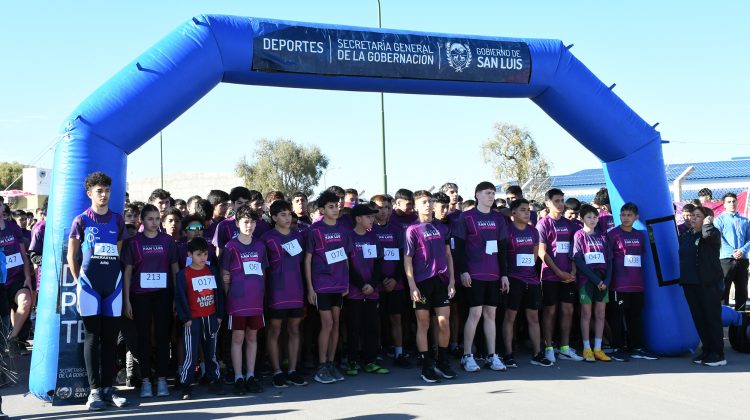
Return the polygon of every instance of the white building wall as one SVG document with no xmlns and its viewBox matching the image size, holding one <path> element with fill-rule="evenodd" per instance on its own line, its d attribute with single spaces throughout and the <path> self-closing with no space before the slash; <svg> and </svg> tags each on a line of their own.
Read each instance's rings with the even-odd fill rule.
<svg viewBox="0 0 750 420">
<path fill-rule="evenodd" d="M 231 173 L 177 173 L 164 176 L 164 189 L 170 192 L 173 198 L 180 198 L 186 200 L 191 196 L 196 194 L 205 198 L 210 190 L 215 189 L 219 189 L 228 192 L 234 187 L 244 185 L 242 179 Z M 130 195 L 130 201 L 141 201 L 146 202 L 152 191 L 161 186 L 160 177 L 147 177 L 138 179 L 128 180 L 127 185 L 127 190 Z"/>
</svg>

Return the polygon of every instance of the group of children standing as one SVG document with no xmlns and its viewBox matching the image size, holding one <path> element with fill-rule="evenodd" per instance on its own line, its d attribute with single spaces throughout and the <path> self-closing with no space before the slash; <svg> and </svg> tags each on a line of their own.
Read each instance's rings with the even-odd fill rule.
<svg viewBox="0 0 750 420">
<path fill-rule="evenodd" d="M 128 345 L 141 367 L 140 397 L 167 396 L 170 352 L 177 353 L 181 399 L 191 399 L 197 364 L 212 394 L 224 394 L 217 352 L 227 367 L 235 395 L 263 391 L 255 372 L 260 330 L 265 329 L 265 347 L 276 387 L 308 384 L 299 370 L 303 322 L 316 309 L 319 316 L 315 381 L 330 384 L 359 373 L 388 374 L 379 357 L 382 342 L 391 341 L 395 366 L 411 366 L 404 343 L 413 339 L 424 382 L 432 383 L 457 376 L 450 363 L 451 354 L 462 353 L 461 365 L 468 373 L 481 370 L 473 349 L 481 347 L 475 337 L 483 336 L 486 367 L 499 372 L 518 365 L 513 352 L 517 312 L 523 308 L 533 352 L 532 365 L 551 366 L 557 359 L 603 361 L 654 357 L 643 350 L 640 326 L 643 292 L 641 260 L 644 254 L 644 236 L 633 228 L 639 209 L 630 202 L 620 210 L 621 225 L 616 228 L 607 212 L 584 204 L 568 220 L 562 191 L 553 188 L 545 195 L 548 214 L 533 226 L 531 206 L 516 189 L 509 208 L 497 208 L 494 183 L 482 182 L 474 190 L 475 207 L 464 211 L 457 209 L 458 186 L 448 183 L 438 192 L 399 190 L 393 199 L 385 194 L 372 197 L 369 203 L 345 202 L 351 194 L 335 186 L 320 194 L 309 214 L 303 194 L 295 194 L 289 202 L 278 192 L 264 196 L 240 186 L 228 193 L 212 190 L 208 200 L 194 199 L 172 205 L 168 193 L 157 189 L 143 208 L 126 207 L 125 219 L 108 208 L 111 179 L 101 172 L 89 174 L 84 185 L 93 205 L 73 221 L 67 260 L 78 283 L 79 304 L 86 334 L 84 353 L 91 391 L 87 407 L 93 410 L 128 404 L 126 399 L 112 392 L 114 355 L 122 315 L 134 324 L 136 345 Z M 569 345 L 574 303 L 580 303 L 583 358 Z M 606 314 L 612 330 L 611 342 L 616 351 L 607 356 L 601 349 Z M 339 355 L 344 364 L 335 362 L 342 330 L 346 335 L 346 351 Z M 503 354 L 496 349 L 497 332 L 501 330 Z M 589 338 L 592 314 L 594 321 L 594 345 Z M 288 368 L 282 370 L 281 355 L 286 354 Z M 458 346 L 459 330 L 463 331 L 463 346 Z"/>
</svg>

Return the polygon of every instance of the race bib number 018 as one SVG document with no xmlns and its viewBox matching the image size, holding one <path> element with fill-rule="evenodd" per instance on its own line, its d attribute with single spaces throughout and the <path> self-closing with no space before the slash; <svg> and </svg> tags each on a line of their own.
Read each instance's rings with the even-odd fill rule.
<svg viewBox="0 0 750 420">
<path fill-rule="evenodd" d="M 6 258 L 6 269 L 9 269 L 20 266 L 23 264 L 23 260 L 21 255 L 20 253 L 16 253 L 14 254 L 8 255 L 4 258 Z"/>
<path fill-rule="evenodd" d="M 389 261 L 395 261 L 399 260 L 399 249 L 397 248 L 384 248 L 384 260 Z"/>
<path fill-rule="evenodd" d="M 570 247 L 570 242 L 566 241 L 562 241 L 564 242 L 557 242 L 556 245 L 556 253 L 559 254 L 565 254 L 569 253 Z"/>
<path fill-rule="evenodd" d="M 140 273 L 140 284 L 141 288 L 146 289 L 162 289 L 167 287 L 167 273 Z"/>
<path fill-rule="evenodd" d="M 625 255 L 624 262 L 624 266 L 627 267 L 641 267 L 641 256 L 639 255 Z"/>
<path fill-rule="evenodd" d="M 347 259 L 346 253 L 342 246 L 339 248 L 325 252 L 327 262 L 329 265 L 343 261 Z"/>
<path fill-rule="evenodd" d="M 519 267 L 532 267 L 535 265 L 534 256 L 533 254 L 517 254 L 516 259 L 516 266 Z"/>
<path fill-rule="evenodd" d="M 584 254 L 586 264 L 600 264 L 605 263 L 604 254 L 601 252 L 590 252 Z"/>
<path fill-rule="evenodd" d="M 243 269 L 245 274 L 248 275 L 263 275 L 260 262 L 253 261 L 243 261 Z"/>
<path fill-rule="evenodd" d="M 94 256 L 112 256 L 117 257 L 118 255 L 117 245 L 108 243 L 96 243 L 94 249 Z"/>
</svg>

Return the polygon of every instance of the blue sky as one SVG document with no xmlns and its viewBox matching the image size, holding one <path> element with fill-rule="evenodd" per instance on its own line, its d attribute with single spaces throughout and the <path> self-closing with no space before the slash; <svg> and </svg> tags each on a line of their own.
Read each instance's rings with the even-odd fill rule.
<svg viewBox="0 0 750 420">
<path fill-rule="evenodd" d="M 750 155 L 750 142 L 746 130 L 750 90 L 747 17 L 750 13 L 750 3 L 738 1 L 717 2 L 587 1 L 566 2 L 436 1 L 408 1 L 382 0 L 383 28 L 479 35 L 558 39 L 575 44 L 572 52 L 606 84 L 618 83 L 615 92 L 648 123 L 659 122 L 663 139 L 682 142 L 664 146 L 667 163 L 718 160 Z M 377 27 L 377 0 L 321 1 L 205 1 L 189 0 L 108 2 L 110 1 L 18 1 L 3 6 L 4 18 L 0 30 L 3 64 L 0 82 L 0 128 L 3 134 L 1 159 L 31 163 L 42 155 L 36 165 L 50 167 L 53 152 L 43 153 L 54 140 L 62 121 L 81 101 L 125 65 L 194 14 L 215 13 L 361 26 Z M 251 156 L 256 139 L 286 137 L 305 144 L 317 144 L 332 159 L 326 183 L 364 189 L 367 196 L 382 190 L 380 151 L 380 94 L 288 89 L 250 86 L 220 85 L 164 130 L 165 172 L 230 172 L 241 154 Z M 554 175 L 598 166 L 600 162 L 529 100 L 446 97 L 385 94 L 390 193 L 399 187 L 426 188 L 454 179 L 465 192 L 481 180 L 493 180 L 491 168 L 482 162 L 479 145 L 492 135 L 493 123 L 501 120 L 530 128 L 544 155 L 552 162 Z M 129 157 L 128 177 L 135 178 L 159 175 L 159 142 L 151 141 Z M 415 167 L 411 158 L 428 150 L 432 155 L 431 164 Z M 207 146 L 234 152 L 203 160 Z"/>
</svg>

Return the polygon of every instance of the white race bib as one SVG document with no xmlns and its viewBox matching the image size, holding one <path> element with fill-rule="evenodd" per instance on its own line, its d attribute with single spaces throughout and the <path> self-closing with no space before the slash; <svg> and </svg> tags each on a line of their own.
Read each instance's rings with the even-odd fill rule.
<svg viewBox="0 0 750 420">
<path fill-rule="evenodd" d="M 163 289 L 167 287 L 167 273 L 140 273 L 140 287 L 143 289 Z"/>
<path fill-rule="evenodd" d="M 492 255 L 498 252 L 498 245 L 497 240 L 488 240 L 490 241 L 486 241 L 486 245 L 485 252 L 488 255 Z"/>
<path fill-rule="evenodd" d="M 111 256 L 118 257 L 118 252 L 117 245 L 108 243 L 96 243 L 94 249 L 94 256 Z"/>
<path fill-rule="evenodd" d="M 627 267 L 641 267 L 641 256 L 639 255 L 625 255 L 624 258 L 624 266 Z"/>
<path fill-rule="evenodd" d="M 284 244 L 282 244 L 282 248 L 291 256 L 295 256 L 302 252 L 302 249 L 297 239 L 295 239 L 291 241 Z"/>
<path fill-rule="evenodd" d="M 534 256 L 533 254 L 517 254 L 516 259 L 516 266 L 519 267 L 532 267 L 535 265 Z"/>
<path fill-rule="evenodd" d="M 244 261 L 243 264 L 244 273 L 247 275 L 263 275 L 260 262 L 252 261 Z"/>
<path fill-rule="evenodd" d="M 202 276 L 193 278 L 192 281 L 193 290 L 197 292 L 207 289 L 216 289 L 216 283 L 215 278 L 212 274 L 207 276 Z"/>
<path fill-rule="evenodd" d="M 395 261 L 399 260 L 399 249 L 397 248 L 384 248 L 384 260 L 389 261 Z"/>
<path fill-rule="evenodd" d="M 377 250 L 376 245 L 366 244 L 365 243 L 362 247 L 363 255 L 365 259 L 372 259 L 377 257 Z"/>
<path fill-rule="evenodd" d="M 570 247 L 570 242 L 566 241 L 562 242 L 557 242 L 556 245 L 556 253 L 559 254 L 565 254 L 569 253 Z"/>
<path fill-rule="evenodd" d="M 10 255 L 6 255 L 6 268 L 9 269 L 20 266 L 23 264 L 23 260 L 21 254 L 19 253 L 21 252 Z"/>
<path fill-rule="evenodd" d="M 605 263 L 604 254 L 601 252 L 590 252 L 584 254 L 586 264 L 600 264 Z"/>
<path fill-rule="evenodd" d="M 325 252 L 327 262 L 329 265 L 346 260 L 347 256 L 345 251 L 342 246 L 338 248 L 330 251 Z"/>
</svg>

